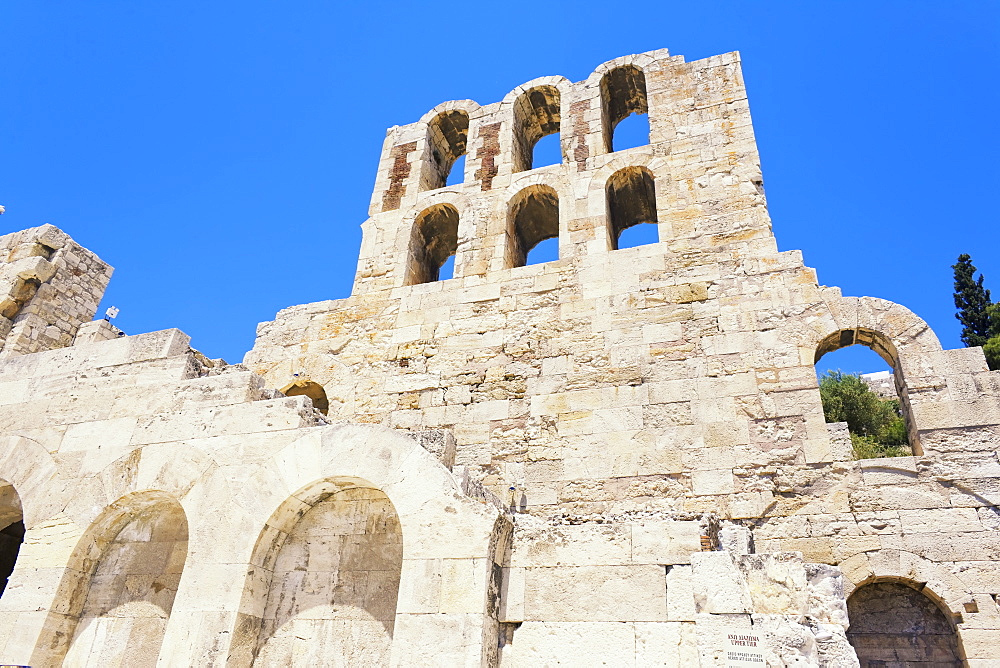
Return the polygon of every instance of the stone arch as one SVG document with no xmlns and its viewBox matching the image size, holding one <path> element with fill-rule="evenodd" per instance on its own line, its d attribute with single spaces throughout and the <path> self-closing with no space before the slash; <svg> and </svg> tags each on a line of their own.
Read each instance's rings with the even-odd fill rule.
<svg viewBox="0 0 1000 668">
<path fill-rule="evenodd" d="M 654 177 L 651 171 L 645 167 L 630 166 L 617 171 L 608 178 L 605 186 L 609 240 L 612 249 L 618 248 L 618 241 L 623 231 L 632 226 L 646 223 L 657 224 L 658 220 Z"/>
<path fill-rule="evenodd" d="M 923 592 L 924 585 L 901 578 L 878 578 L 870 581 L 856 588 L 847 600 L 850 625 L 847 631 L 847 638 L 856 651 L 862 668 L 890 665 L 925 666 L 960 668 L 963 664 L 956 628 L 941 604 Z"/>
<path fill-rule="evenodd" d="M 456 254 L 458 245 L 459 211 L 454 205 L 446 203 L 432 205 L 419 213 L 413 223 L 407 261 L 407 269 L 404 281 L 406 285 L 413 285 L 438 281 L 440 269 L 449 258 Z"/>
<path fill-rule="evenodd" d="M 455 565 L 471 565 L 474 559 L 493 558 L 490 549 L 499 510 L 468 497 L 449 471 L 411 438 L 386 428 L 367 425 L 326 426 L 291 443 L 276 454 L 269 467 L 280 467 L 287 491 L 282 495 L 271 489 L 242 489 L 232 502 L 246 505 L 265 503 L 267 521 L 247 557 L 250 563 L 243 590 L 241 612 L 233 628 L 228 665 L 245 666 L 251 663 L 260 628 L 265 605 L 266 588 L 261 587 L 262 569 L 270 566 L 264 556 L 275 554 L 273 547 L 286 540 L 281 529 L 295 524 L 325 494 L 334 490 L 375 489 L 387 498 L 397 514 L 402 533 L 402 562 L 391 650 L 393 666 L 417 662 L 425 639 L 422 634 L 433 625 L 431 618 L 466 629 L 472 614 L 483 626 L 484 638 L 489 620 L 484 614 L 489 578 L 487 571 L 463 568 L 449 572 L 460 579 L 452 584 L 467 592 L 469 609 L 462 606 L 437 607 L 437 592 L 442 576 L 442 558 Z M 468 655 L 468 633 L 442 639 L 436 650 L 443 664 L 462 664 Z M 491 650 L 487 641 L 481 651 Z"/>
<path fill-rule="evenodd" d="M 907 377 L 923 375 L 922 370 L 927 355 L 941 350 L 941 346 L 936 336 L 927 324 L 910 310 L 889 301 L 870 297 L 853 298 L 839 297 L 827 300 L 833 321 L 824 321 L 827 329 L 813 342 L 815 364 L 826 353 L 855 344 L 864 345 L 872 349 L 893 369 L 895 386 L 907 427 L 910 445 L 917 456 L 923 453 L 919 440 L 919 427 L 915 422 L 907 388 Z"/>
<path fill-rule="evenodd" d="M 302 379 L 298 379 L 285 386 L 280 390 L 285 396 L 297 396 L 301 395 L 306 396 L 310 399 L 315 409 L 320 411 L 322 414 L 327 415 L 329 410 L 329 401 L 325 390 L 321 384 L 311 380 Z"/>
<path fill-rule="evenodd" d="M 244 613 L 256 604 L 251 621 L 258 631 L 253 642 L 253 660 L 264 665 L 290 664 L 294 656 L 296 661 L 319 664 L 326 652 L 358 665 L 387 665 L 391 647 L 402 564 L 402 534 L 399 518 L 390 499 L 368 481 L 351 478 L 325 478 L 296 491 L 269 519 L 255 546 L 251 561 L 259 586 L 267 592 L 266 597 L 245 601 Z"/>
<path fill-rule="evenodd" d="M 510 105 L 512 112 L 512 139 L 511 143 L 513 172 L 527 171 L 533 169 L 533 157 L 534 147 L 541 138 L 548 135 L 561 132 L 561 122 L 564 115 L 562 109 L 563 100 L 570 92 L 570 83 L 564 77 L 543 77 L 521 85 L 506 96 L 503 105 Z M 560 144 L 564 148 L 566 139 L 560 135 Z M 561 152 L 565 161 L 565 149 L 561 147 Z"/>
<path fill-rule="evenodd" d="M 123 656 L 128 656 L 129 665 L 153 667 L 156 663 L 187 555 L 188 526 L 185 512 L 176 497 L 159 489 L 130 493 L 110 504 L 87 529 L 74 550 L 58 588 L 54 605 L 31 659 L 32 664 L 55 665 L 65 660 L 72 664 L 102 664 L 119 662 Z"/>
<path fill-rule="evenodd" d="M 9 482 L 17 491 L 25 526 L 29 529 L 44 520 L 58 513 L 67 504 L 67 499 L 73 492 L 72 485 L 66 484 L 59 473 L 59 469 L 51 455 L 41 443 L 23 436 L 10 436 L 0 440 L 0 478 Z M 54 494 L 53 490 L 60 492 Z"/>
<path fill-rule="evenodd" d="M 597 66 L 588 77 L 584 86 L 589 89 L 598 87 L 602 78 L 608 73 L 616 69 L 629 66 L 635 67 L 646 72 L 662 61 L 666 61 L 670 59 L 669 49 L 660 49 L 648 52 L 623 56 L 607 61 Z"/>
<path fill-rule="evenodd" d="M 427 146 L 425 167 L 422 171 L 419 187 L 420 191 L 432 190 L 445 186 L 452 168 L 458 158 L 466 154 L 468 149 L 470 118 L 467 109 L 451 107 L 441 110 L 427 122 Z"/>
<path fill-rule="evenodd" d="M 838 295 L 826 297 L 826 301 L 832 320 L 824 322 L 825 331 L 819 332 L 814 345 L 819 346 L 820 342 L 843 330 L 876 332 L 886 341 L 885 346 L 899 363 L 906 367 L 908 357 L 940 351 L 942 347 L 936 336 L 926 322 L 904 306 L 882 299 L 870 297 L 845 297 Z"/>
<path fill-rule="evenodd" d="M 555 189 L 548 185 L 536 184 L 524 188 L 511 198 L 507 207 L 507 242 L 505 246 L 505 266 L 513 267 L 524 266 L 528 253 L 539 243 L 547 239 L 560 237 L 560 217 L 559 196 Z"/>
<path fill-rule="evenodd" d="M 25 533 L 25 526 L 20 498 L 14 486 L 0 478 L 0 598 L 2 598 L 10 577 L 13 572 Z"/>
<path fill-rule="evenodd" d="M 838 565 L 844 575 L 844 594 L 847 598 L 859 587 L 872 582 L 883 581 L 903 581 L 914 583 L 921 592 L 929 597 L 952 617 L 960 615 L 965 606 L 974 600 L 961 580 L 944 567 L 921 556 L 904 550 L 884 549 L 878 551 L 857 553 L 842 561 Z"/>
<path fill-rule="evenodd" d="M 614 152 L 614 132 L 618 124 L 632 114 L 648 114 L 649 108 L 647 98 L 646 81 L 643 69 L 635 64 L 630 63 L 619 65 L 605 72 L 600 84 L 602 111 L 602 127 L 605 151 Z"/>
</svg>

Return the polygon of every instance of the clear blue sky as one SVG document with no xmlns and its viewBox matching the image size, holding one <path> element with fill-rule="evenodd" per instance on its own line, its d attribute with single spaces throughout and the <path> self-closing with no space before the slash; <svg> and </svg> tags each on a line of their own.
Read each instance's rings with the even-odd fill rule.
<svg viewBox="0 0 1000 668">
<path fill-rule="evenodd" d="M 559 74 L 578 81 L 606 59 L 664 47 L 690 60 L 741 50 L 774 230 L 781 249 L 801 249 L 823 284 L 841 286 L 846 295 L 872 295 L 903 303 L 931 323 L 946 347 L 960 346 L 952 299 L 951 265 L 959 253 L 969 252 L 1000 300 L 1000 234 L 997 229 L 1000 2 L 631 2 L 370 3 L 226 1 L 134 2 L 5 0 L 0 6 L 0 124 L 3 158 L 0 162 L 0 233 L 52 222 L 117 268 L 105 302 L 122 308 L 118 323 L 129 334 L 178 326 L 208 355 L 238 362 L 253 343 L 255 327 L 285 306 L 347 296 L 385 128 L 414 121 L 442 100 L 471 98 L 483 104 L 500 100 L 511 88 L 538 76 Z"/>
</svg>

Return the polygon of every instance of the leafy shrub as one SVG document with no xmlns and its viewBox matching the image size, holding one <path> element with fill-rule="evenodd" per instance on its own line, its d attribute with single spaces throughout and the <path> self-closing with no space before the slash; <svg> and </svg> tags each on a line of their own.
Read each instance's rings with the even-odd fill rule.
<svg viewBox="0 0 1000 668">
<path fill-rule="evenodd" d="M 851 436 L 854 452 L 857 459 L 911 455 L 905 423 L 901 414 L 899 399 L 884 399 L 876 394 L 858 374 L 847 374 L 838 370 L 825 372 L 820 378 L 819 383 L 826 422 L 846 422 Z"/>
</svg>

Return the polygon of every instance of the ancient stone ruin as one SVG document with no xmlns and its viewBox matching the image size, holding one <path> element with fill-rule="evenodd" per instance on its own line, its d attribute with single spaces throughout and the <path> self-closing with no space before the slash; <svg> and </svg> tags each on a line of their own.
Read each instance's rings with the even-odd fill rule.
<svg viewBox="0 0 1000 668">
<path fill-rule="evenodd" d="M 1000 660 L 1000 372 L 989 372 L 981 349 L 944 350 L 925 322 L 902 306 L 821 286 L 798 252 L 777 252 L 737 53 L 690 62 L 657 50 L 604 63 L 585 82 L 547 76 L 520 86 L 496 104 L 450 101 L 386 135 L 351 297 L 287 308 L 259 327 L 256 343 L 241 365 L 204 358 L 177 329 L 125 337 L 93 316 L 112 269 L 51 225 L 0 237 L 0 577 L 0 663 L 39 666 L 378 666 L 859 666 L 996 666 Z M 854 343 L 872 347 L 890 364 L 909 430 L 912 456 L 855 461 L 845 424 L 826 424 L 813 365 L 822 354 Z M 632 113 L 649 115 L 649 144 L 615 152 L 615 127 Z M 562 164 L 532 169 L 534 148 L 540 137 L 559 132 Z M 637 225 L 652 226 L 659 242 L 619 248 L 620 235 Z M 546 239 L 558 239 L 558 260 L 527 265 L 529 251 Z M 452 165 L 465 155 L 464 181 L 446 186 Z M 453 256 L 453 277 L 438 278 Z"/>
</svg>

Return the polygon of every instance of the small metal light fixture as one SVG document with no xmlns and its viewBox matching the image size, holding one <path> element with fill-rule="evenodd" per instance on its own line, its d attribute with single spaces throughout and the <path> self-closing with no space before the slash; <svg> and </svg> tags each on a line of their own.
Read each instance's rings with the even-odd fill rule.
<svg viewBox="0 0 1000 668">
<path fill-rule="evenodd" d="M 110 306 L 106 311 L 105 316 L 105 320 L 109 322 L 113 319 L 116 318 L 120 311 L 121 310 L 114 306 Z"/>
</svg>

